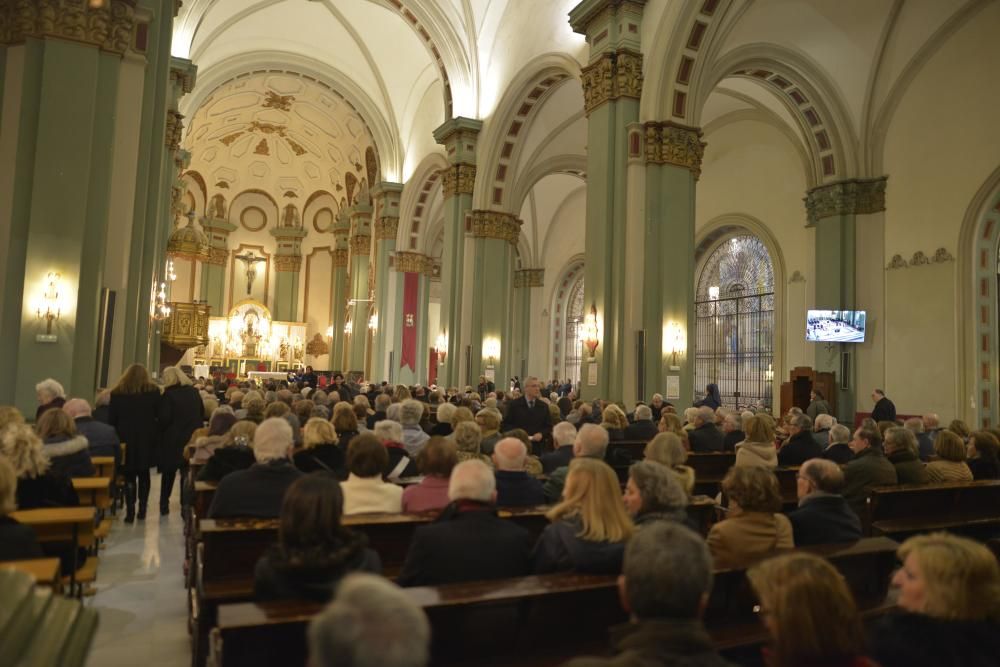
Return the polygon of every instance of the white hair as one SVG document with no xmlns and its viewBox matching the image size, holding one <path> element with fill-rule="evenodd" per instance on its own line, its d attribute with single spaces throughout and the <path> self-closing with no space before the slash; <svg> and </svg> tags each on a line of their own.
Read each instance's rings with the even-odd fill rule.
<svg viewBox="0 0 1000 667">
<path fill-rule="evenodd" d="M 577 436 L 577 430 L 574 425 L 567 421 L 560 421 L 553 428 L 552 434 L 556 446 L 564 446 L 573 444 Z"/>
<path fill-rule="evenodd" d="M 173 385 L 187 386 L 192 384 L 191 380 L 182 370 L 175 366 L 171 366 L 164 369 L 162 375 L 164 387 L 175 386 Z"/>
<path fill-rule="evenodd" d="M 819 414 L 815 420 L 815 427 L 817 430 L 824 429 L 830 429 L 835 425 L 837 420 L 831 415 L 827 414 Z"/>
<path fill-rule="evenodd" d="M 402 403 L 391 403 L 385 410 L 387 419 L 392 421 L 401 422 Z M 418 421 L 419 424 L 419 418 Z"/>
<path fill-rule="evenodd" d="M 650 420 L 652 417 L 652 412 L 650 407 L 646 405 L 640 405 L 635 408 L 634 415 L 636 420 Z"/>
<path fill-rule="evenodd" d="M 50 401 L 56 398 L 65 398 L 66 395 L 63 386 L 57 381 L 51 378 L 47 378 L 36 384 L 35 388 L 36 392 L 48 396 Z"/>
<path fill-rule="evenodd" d="M 450 423 L 453 416 L 456 410 L 456 406 L 450 403 L 444 403 L 438 406 L 436 416 L 438 423 Z"/>
<path fill-rule="evenodd" d="M 701 420 L 705 423 L 713 423 L 715 418 L 715 411 L 711 407 L 707 406 L 702 406 L 697 409 L 697 418 Z"/>
<path fill-rule="evenodd" d="M 387 419 L 378 421 L 373 429 L 376 436 L 383 441 L 402 442 L 403 437 L 402 430 L 402 426 L 397 422 Z"/>
<path fill-rule="evenodd" d="M 486 502 L 490 502 L 496 489 L 496 481 L 493 471 L 484 463 L 476 458 L 461 462 L 455 466 L 449 479 L 448 498 L 452 501 L 464 499 Z"/>
<path fill-rule="evenodd" d="M 308 629 L 309 651 L 313 663 L 318 667 L 423 667 L 429 662 L 430 625 L 424 612 L 402 589 L 380 576 L 355 572 L 346 576 L 338 586 L 336 595 L 330 604 L 310 622 Z"/>
<path fill-rule="evenodd" d="M 293 429 L 287 420 L 282 417 L 275 417 L 264 420 L 255 430 L 253 451 L 257 462 L 262 463 L 287 457 L 289 450 L 293 443 Z"/>
<path fill-rule="evenodd" d="M 524 470 L 527 453 L 527 448 L 521 440 L 512 437 L 504 438 L 497 442 L 494 448 L 493 454 L 497 469 L 519 471 Z"/>
<path fill-rule="evenodd" d="M 419 423 L 423 415 L 423 404 L 415 399 L 407 399 L 402 402 L 399 415 L 400 421 L 403 425 L 415 425 Z"/>
<path fill-rule="evenodd" d="M 609 442 L 609 435 L 607 430 L 596 424 L 589 423 L 582 426 L 577 435 L 574 444 L 574 455 L 597 458 L 603 459 Z"/>
</svg>

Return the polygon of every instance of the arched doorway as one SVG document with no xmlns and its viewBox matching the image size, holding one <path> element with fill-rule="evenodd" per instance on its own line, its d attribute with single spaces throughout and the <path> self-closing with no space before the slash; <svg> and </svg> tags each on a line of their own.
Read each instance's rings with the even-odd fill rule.
<svg viewBox="0 0 1000 667">
<path fill-rule="evenodd" d="M 703 264 L 696 287 L 695 396 L 703 399 L 706 385 L 710 383 L 718 384 L 725 407 L 740 408 L 752 406 L 771 409 L 774 354 L 775 288 L 773 263 L 765 244 L 753 234 L 739 233 L 723 240 L 712 250 Z"/>
<path fill-rule="evenodd" d="M 581 255 L 573 258 L 562 272 L 552 295 L 552 376 L 561 380 L 569 379 L 575 387 L 580 379 L 581 365 L 583 356 L 582 343 L 579 338 L 579 330 L 583 317 L 584 281 L 583 261 Z"/>
</svg>

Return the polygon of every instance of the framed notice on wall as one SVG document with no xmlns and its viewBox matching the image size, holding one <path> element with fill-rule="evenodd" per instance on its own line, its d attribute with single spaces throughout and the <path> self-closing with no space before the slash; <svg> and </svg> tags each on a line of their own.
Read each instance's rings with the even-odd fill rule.
<svg viewBox="0 0 1000 667">
<path fill-rule="evenodd" d="M 678 375 L 668 375 L 667 380 L 665 396 L 666 400 L 675 400 L 680 399 L 680 385 L 679 381 L 680 379 Z"/>
<path fill-rule="evenodd" d="M 597 365 L 594 361 L 588 364 L 588 369 L 587 386 L 596 386 L 598 382 L 597 377 Z"/>
</svg>

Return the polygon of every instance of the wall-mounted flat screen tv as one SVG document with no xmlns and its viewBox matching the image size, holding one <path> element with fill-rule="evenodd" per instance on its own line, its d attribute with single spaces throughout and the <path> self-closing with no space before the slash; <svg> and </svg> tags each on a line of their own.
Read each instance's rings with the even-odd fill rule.
<svg viewBox="0 0 1000 667">
<path fill-rule="evenodd" d="M 813 342 L 848 343 L 861 343 L 865 341 L 866 319 L 866 311 L 846 310 L 807 310 L 806 340 Z"/>
</svg>

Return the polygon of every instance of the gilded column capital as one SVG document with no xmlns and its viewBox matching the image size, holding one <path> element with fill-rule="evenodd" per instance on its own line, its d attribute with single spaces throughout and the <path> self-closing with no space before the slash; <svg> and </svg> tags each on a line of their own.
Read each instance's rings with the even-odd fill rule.
<svg viewBox="0 0 1000 667">
<path fill-rule="evenodd" d="M 471 222 L 471 231 L 474 238 L 492 238 L 506 241 L 514 245 L 519 241 L 521 223 L 514 214 L 487 210 L 473 210 L 468 212 Z"/>
<path fill-rule="evenodd" d="M 522 269 L 514 272 L 514 288 L 531 287 L 542 287 L 544 284 L 544 269 Z"/>
<path fill-rule="evenodd" d="M 136 0 L 109 0 L 98 8 L 80 0 L 20 0 L 20 1 L 0 3 L 0 43 L 9 44 L 23 43 L 27 38 L 57 38 L 96 46 L 104 51 L 122 55 L 131 47 L 135 28 Z"/>
<path fill-rule="evenodd" d="M 300 272 L 302 261 L 301 255 L 286 255 L 278 254 L 274 256 L 275 268 L 277 272 Z"/>
<path fill-rule="evenodd" d="M 804 199 L 809 225 L 814 225 L 823 218 L 844 215 L 859 215 L 877 213 L 885 210 L 885 191 L 888 177 L 882 177 L 871 179 L 851 179 L 817 187 L 808 191 Z"/>
<path fill-rule="evenodd" d="M 428 257 L 420 253 L 404 251 L 399 251 L 394 254 L 394 267 L 397 272 L 402 273 L 425 273 L 430 262 Z"/>
<path fill-rule="evenodd" d="M 350 237 L 349 242 L 350 251 L 352 255 L 366 255 L 370 253 L 371 247 L 371 236 L 362 234 L 357 234 Z"/>
<path fill-rule="evenodd" d="M 442 182 L 443 194 L 445 198 L 457 195 L 473 193 L 477 170 L 475 164 L 459 163 L 448 167 L 440 171 Z"/>
<path fill-rule="evenodd" d="M 209 248 L 209 256 L 205 263 L 218 266 L 224 266 L 228 263 L 229 251 L 225 246 L 221 247 L 213 246 Z"/>
<path fill-rule="evenodd" d="M 377 219 L 375 225 L 375 236 L 376 240 L 395 240 L 397 234 L 399 222 L 399 218 L 394 216 L 382 216 Z"/>
<path fill-rule="evenodd" d="M 689 169 L 694 173 L 696 180 L 700 175 L 703 156 L 706 143 L 701 140 L 703 134 L 700 128 L 685 126 L 669 121 L 659 123 L 653 122 L 645 124 L 645 158 L 647 163 L 675 165 Z"/>
<path fill-rule="evenodd" d="M 594 109 L 607 102 L 624 97 L 637 99 L 641 97 L 643 77 L 642 72 L 643 54 L 629 49 L 620 49 L 601 54 L 597 59 L 582 69 L 582 82 L 584 93 L 585 111 L 588 116 Z"/>
<path fill-rule="evenodd" d="M 184 127 L 183 120 L 184 116 L 177 111 L 172 109 L 167 111 L 165 137 L 164 142 L 166 147 L 171 150 L 175 151 L 180 148 L 181 139 Z"/>
<path fill-rule="evenodd" d="M 332 251 L 333 263 L 333 268 L 342 268 L 347 266 L 348 262 L 349 252 L 347 249 L 340 248 Z"/>
</svg>

